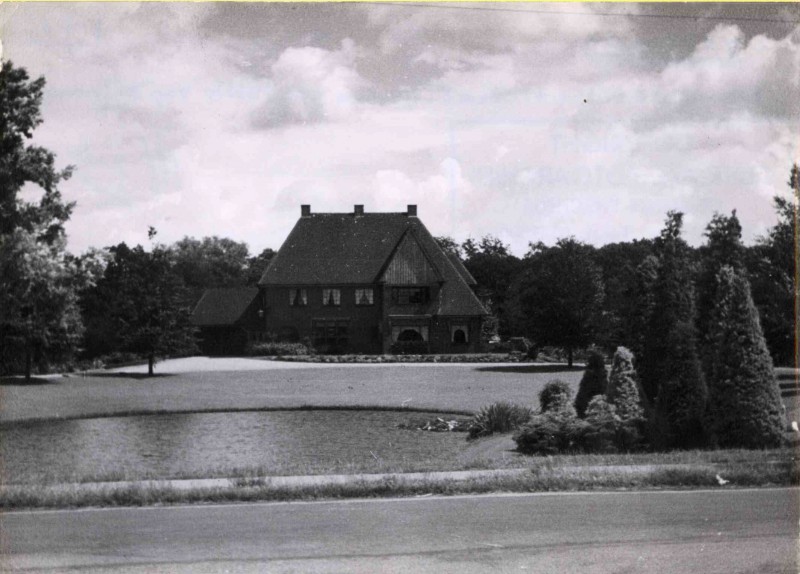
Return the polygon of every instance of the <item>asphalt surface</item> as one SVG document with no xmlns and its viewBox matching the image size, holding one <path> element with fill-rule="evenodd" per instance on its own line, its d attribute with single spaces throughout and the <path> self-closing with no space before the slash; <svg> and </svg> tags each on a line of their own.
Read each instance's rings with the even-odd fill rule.
<svg viewBox="0 0 800 574">
<path fill-rule="evenodd" d="M 286 503 L 7 513 L 0 517 L 1 569 L 5 571 L 178 572 L 567 572 L 772 573 L 797 573 L 799 489 L 765 489 L 757 490 L 668 491 L 471 496 L 304 503 Z"/>
</svg>

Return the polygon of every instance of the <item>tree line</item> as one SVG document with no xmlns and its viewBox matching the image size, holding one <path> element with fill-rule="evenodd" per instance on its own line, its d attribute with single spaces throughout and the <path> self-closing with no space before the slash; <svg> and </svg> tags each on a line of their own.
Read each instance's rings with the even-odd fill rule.
<svg viewBox="0 0 800 574">
<path fill-rule="evenodd" d="M 792 364 L 796 343 L 795 323 L 797 230 L 798 167 L 792 167 L 789 182 L 796 202 L 775 197 L 778 222 L 752 246 L 743 246 L 737 213 L 715 215 L 707 226 L 705 244 L 694 249 L 681 238 L 683 214 L 670 211 L 659 237 L 594 247 L 568 236 L 551 246 L 532 242 L 523 258 L 515 257 L 506 245 L 492 235 L 459 243 L 448 237 L 437 238 L 443 247 L 459 256 L 478 283 L 477 289 L 491 311 L 486 337 L 525 335 L 538 344 L 564 348 L 571 364 L 574 351 L 592 345 L 610 352 L 623 345 L 637 357 L 648 395 L 655 396 L 663 378 L 676 378 L 670 353 L 697 356 L 699 368 L 708 372 L 714 364 L 707 350 L 718 322 L 721 283 L 750 292 L 769 351 L 776 364 Z M 148 357 L 151 366 L 158 355 L 193 352 L 194 338 L 187 316 L 206 288 L 255 285 L 275 252 L 269 248 L 253 256 L 245 243 L 219 237 L 185 238 L 169 246 L 155 242 L 156 230 L 150 229 L 148 246 L 120 244 L 74 256 L 67 251 L 64 227 L 75 206 L 63 200 L 57 186 L 72 175 L 73 167 L 56 169 L 54 153 L 30 143 L 34 129 L 42 122 L 40 108 L 45 79 L 30 80 L 26 71 L 5 61 L 0 72 L 0 373 L 33 371 L 124 351 Z M 38 201 L 24 201 L 19 194 L 27 184 L 43 190 Z"/>
<path fill-rule="evenodd" d="M 683 213 L 669 211 L 659 237 L 614 243 L 596 247 L 567 236 L 551 245 L 530 242 L 528 252 L 521 258 L 512 254 L 508 246 L 491 234 L 479 240 L 471 239 L 459 244 L 449 237 L 436 238 L 443 248 L 459 256 L 478 283 L 477 289 L 492 314 L 490 336 L 527 336 L 538 345 L 563 348 L 571 365 L 574 350 L 595 346 L 610 354 L 619 346 L 629 347 L 636 357 L 643 357 L 646 346 L 664 344 L 660 326 L 678 319 L 690 324 L 701 341 L 708 334 L 716 296 L 717 275 L 723 266 L 730 266 L 749 286 L 771 356 L 777 365 L 792 365 L 796 347 L 795 321 L 797 240 L 795 204 L 782 197 L 774 197 L 777 223 L 748 247 L 742 240 L 742 228 L 736 213 L 714 215 L 706 227 L 704 244 L 693 248 L 682 237 Z M 791 169 L 788 183 L 796 200 L 800 200 L 800 172 L 795 164 Z"/>
</svg>

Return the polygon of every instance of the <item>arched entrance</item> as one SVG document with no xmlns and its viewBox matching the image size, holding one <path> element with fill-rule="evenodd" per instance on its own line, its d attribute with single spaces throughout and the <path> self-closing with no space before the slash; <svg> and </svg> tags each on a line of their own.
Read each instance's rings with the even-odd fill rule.
<svg viewBox="0 0 800 574">
<path fill-rule="evenodd" d="M 422 336 L 418 330 L 413 329 L 409 328 L 401 331 L 396 340 L 400 342 L 419 341 L 424 341 Z"/>
</svg>

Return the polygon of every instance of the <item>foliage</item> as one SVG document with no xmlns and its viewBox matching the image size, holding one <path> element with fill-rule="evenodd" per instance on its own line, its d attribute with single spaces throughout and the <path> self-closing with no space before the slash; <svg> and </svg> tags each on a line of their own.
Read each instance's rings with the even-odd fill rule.
<svg viewBox="0 0 800 574">
<path fill-rule="evenodd" d="M 609 403 L 603 395 L 599 395 L 592 398 L 587 407 L 585 419 L 586 426 L 581 437 L 581 443 L 585 451 L 593 453 L 611 453 L 620 451 L 622 421 L 616 411 L 615 406 Z"/>
<path fill-rule="evenodd" d="M 583 418 L 585 414 L 587 406 L 594 396 L 605 394 L 608 381 L 604 356 L 599 351 L 592 351 L 589 356 L 584 374 L 580 382 L 579 389 L 575 399 L 575 408 L 579 417 Z"/>
<path fill-rule="evenodd" d="M 709 337 L 711 315 L 715 302 L 717 275 L 722 266 L 730 266 L 740 272 L 744 266 L 744 248 L 741 240 L 742 228 L 734 210 L 729 218 L 716 212 L 706 229 L 707 244 L 700 249 L 701 266 L 697 282 L 697 331 L 704 377 L 710 376 L 712 356 L 712 346 Z"/>
<path fill-rule="evenodd" d="M 527 422 L 531 418 L 532 412 L 530 408 L 505 402 L 496 402 L 484 407 L 474 416 L 469 429 L 469 438 L 476 438 L 490 435 L 494 433 L 507 433 L 515 430 Z"/>
<path fill-rule="evenodd" d="M 245 280 L 247 285 L 257 285 L 269 264 L 276 253 L 272 248 L 265 248 L 258 256 L 248 258 L 248 261 Z"/>
<path fill-rule="evenodd" d="M 517 450 L 526 454 L 534 454 L 549 455 L 561 453 L 578 452 L 581 448 L 582 437 L 586 429 L 586 423 L 577 417 L 572 409 L 562 409 L 549 411 L 536 415 L 515 434 L 513 438 L 517 445 Z"/>
<path fill-rule="evenodd" d="M 502 336 L 512 335 L 507 310 L 507 302 L 510 295 L 509 289 L 520 268 L 520 260 L 509 251 L 509 247 L 499 239 L 490 235 L 486 235 L 478 242 L 471 238 L 467 239 L 461 246 L 461 251 L 465 254 L 464 265 L 477 282 L 478 286 L 477 291 L 483 299 L 489 301 L 492 313 L 497 320 L 497 332 Z"/>
<path fill-rule="evenodd" d="M 30 81 L 26 70 L 6 61 L 0 69 L 0 236 L 8 235 L 20 226 L 30 232 L 36 232 L 38 240 L 53 243 L 64 235 L 63 224 L 68 220 L 74 204 L 64 204 L 57 185 L 71 176 L 73 170 L 71 166 L 59 171 L 55 169 L 55 155 L 45 148 L 26 144 L 26 140 L 31 139 L 34 129 L 42 123 L 40 110 L 45 82 L 43 77 Z M 25 184 L 32 184 L 42 190 L 43 194 L 37 203 L 24 202 L 18 196 Z"/>
<path fill-rule="evenodd" d="M 575 410 L 572 404 L 572 391 L 569 384 L 559 379 L 554 379 L 545 384 L 539 394 L 540 409 L 542 412 L 555 411 L 563 411 L 575 414 Z"/>
<path fill-rule="evenodd" d="M 23 370 L 29 379 L 34 361 L 43 369 L 51 361 L 65 362 L 70 359 L 79 342 L 83 329 L 76 292 L 89 279 L 80 273 L 75 261 L 65 253 L 63 238 L 59 238 L 50 243 L 41 241 L 38 226 L 33 232 L 20 228 L 0 238 L 0 367 L 6 372 Z"/>
<path fill-rule="evenodd" d="M 757 311 L 751 298 L 749 284 L 744 276 L 731 267 L 725 266 L 717 273 L 717 303 L 711 317 L 710 339 L 713 346 L 708 409 L 710 433 L 714 442 L 723 447 L 764 448 L 781 444 L 785 425 L 782 402 L 772 363 L 761 329 Z"/>
<path fill-rule="evenodd" d="M 593 260 L 593 248 L 572 238 L 559 240 L 555 246 L 549 247 L 539 244 L 531 246 L 531 251 L 526 257 L 523 270 L 512 289 L 515 298 L 512 304 L 519 329 L 529 335 L 540 345 L 553 345 L 567 349 L 568 364 L 572 367 L 573 349 L 584 347 L 590 342 L 599 320 L 603 298 L 602 273 Z"/>
<path fill-rule="evenodd" d="M 656 438 L 662 447 L 691 447 L 703 444 L 702 417 L 705 406 L 707 392 L 697 353 L 692 261 L 688 247 L 681 237 L 683 213 L 669 212 L 664 228 L 656 243 L 659 262 L 658 275 L 653 294 L 653 308 L 647 326 L 643 360 L 637 368 L 642 376 L 643 386 L 649 400 L 656 399 Z"/>
<path fill-rule="evenodd" d="M 769 230 L 766 236 L 759 239 L 754 247 L 748 250 L 747 266 L 752 286 L 752 296 L 759 311 L 764 334 L 774 362 L 781 365 L 793 365 L 796 356 L 800 356 L 800 322 L 794 319 L 800 315 L 800 282 L 797 258 L 800 251 L 800 229 L 798 225 L 798 206 L 800 202 L 800 167 L 793 165 L 788 183 L 792 194 L 790 199 L 778 196 L 773 199 L 779 220 L 777 224 Z"/>
<path fill-rule="evenodd" d="M 613 358 L 610 377 L 606 394 L 608 402 L 614 406 L 620 419 L 626 422 L 644 421 L 646 412 L 643 394 L 640 390 L 638 376 L 633 364 L 633 354 L 624 347 L 618 347 Z"/>
<path fill-rule="evenodd" d="M 289 356 L 308 355 L 313 354 L 313 350 L 306 345 L 302 343 L 272 342 L 253 342 L 248 345 L 247 354 L 253 356 Z"/>
<path fill-rule="evenodd" d="M 423 355 L 428 354 L 428 343 L 425 341 L 395 341 L 390 347 L 390 353 L 396 355 Z"/>
<path fill-rule="evenodd" d="M 655 255 L 649 255 L 635 268 L 634 279 L 627 292 L 627 296 L 631 304 L 631 314 L 626 317 L 624 325 L 626 335 L 623 339 L 636 358 L 644 355 L 647 330 L 655 305 L 655 292 L 659 270 L 659 261 Z"/>
<path fill-rule="evenodd" d="M 82 329 L 82 322 L 78 311 L 76 291 L 89 279 L 66 252 L 64 224 L 69 218 L 74 205 L 63 202 L 58 185 L 71 176 L 72 166 L 59 171 L 55 167 L 55 155 L 47 149 L 27 143 L 42 120 L 40 111 L 45 81 L 43 77 L 31 81 L 25 69 L 5 61 L 0 69 L 0 370 L 23 370 L 29 379 L 33 362 L 44 368 L 48 361 L 68 361 L 76 349 Z M 41 192 L 38 202 L 24 202 L 18 195 L 27 184 Z"/>
<path fill-rule="evenodd" d="M 693 448 L 702 446 L 705 442 L 703 419 L 707 396 L 707 391 L 696 349 L 694 329 L 691 323 L 678 323 L 666 336 L 665 346 L 671 362 L 664 364 L 665 371 L 655 404 L 656 418 L 655 439 L 659 447 Z"/>
<path fill-rule="evenodd" d="M 170 250 L 158 244 L 148 253 L 140 244 L 131 249 L 123 243 L 109 250 L 113 257 L 95 288 L 86 293 L 83 304 L 87 314 L 93 316 L 95 322 L 101 324 L 108 338 L 106 353 L 121 351 L 140 353 L 147 356 L 151 375 L 156 355 L 185 354 L 195 350 L 194 329 L 189 322 L 189 309 L 185 306 L 186 300 L 185 290 L 179 276 L 175 271 Z"/>
<path fill-rule="evenodd" d="M 451 236 L 436 236 L 434 239 L 442 250 L 449 255 L 462 259 L 463 257 L 463 252 L 461 247 Z"/>
<path fill-rule="evenodd" d="M 595 340 L 598 345 L 609 351 L 621 345 L 632 345 L 631 334 L 641 335 L 644 329 L 635 327 L 642 317 L 639 307 L 640 299 L 636 296 L 640 286 L 640 276 L 636 271 L 649 258 L 653 258 L 653 240 L 643 239 L 604 245 L 596 249 L 594 256 L 596 263 L 601 268 L 604 288 L 604 299 Z"/>
<path fill-rule="evenodd" d="M 213 287 L 227 287 L 244 285 L 249 253 L 247 244 L 234 241 L 230 239 L 213 236 L 200 239 L 185 237 L 173 244 L 170 248 L 175 272 L 182 280 L 191 302 L 197 302 L 204 290 Z"/>
</svg>

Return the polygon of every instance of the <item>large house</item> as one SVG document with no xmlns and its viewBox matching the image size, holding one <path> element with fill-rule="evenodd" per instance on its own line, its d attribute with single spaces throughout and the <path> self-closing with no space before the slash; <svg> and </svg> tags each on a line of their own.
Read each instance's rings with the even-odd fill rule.
<svg viewBox="0 0 800 574">
<path fill-rule="evenodd" d="M 249 332 L 249 337 L 259 339 L 270 333 L 282 340 L 310 340 L 319 352 L 385 354 L 405 347 L 433 353 L 473 352 L 480 349 L 482 321 L 487 312 L 473 291 L 475 281 L 457 257 L 449 255 L 438 244 L 417 216 L 416 205 L 410 205 L 404 213 L 365 213 L 363 205 L 356 205 L 352 213 L 312 213 L 309 205 L 302 205 L 300 218 L 259 281 L 259 293 L 249 302 L 242 300 L 237 307 L 259 318 L 262 332 Z M 236 320 L 242 325 L 252 323 L 240 315 Z M 202 299 L 194 316 L 204 304 Z"/>
</svg>

